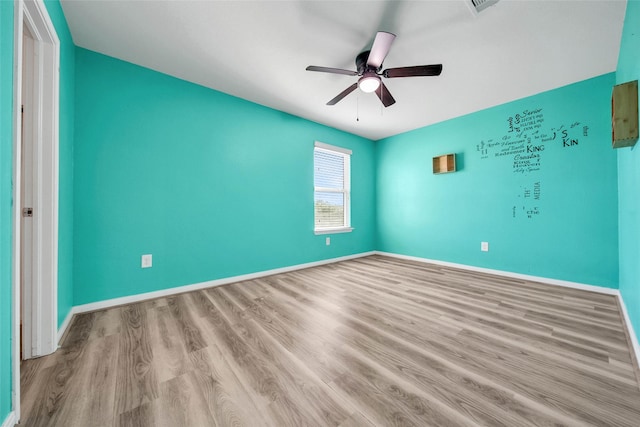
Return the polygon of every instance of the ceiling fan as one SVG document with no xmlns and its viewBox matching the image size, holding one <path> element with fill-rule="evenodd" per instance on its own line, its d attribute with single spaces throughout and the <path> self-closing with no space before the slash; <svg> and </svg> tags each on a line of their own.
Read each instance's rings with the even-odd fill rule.
<svg viewBox="0 0 640 427">
<path fill-rule="evenodd" d="M 359 87 L 365 93 L 375 92 L 385 107 L 392 105 L 396 102 L 382 81 L 381 77 L 390 78 L 426 76 L 437 76 L 441 74 L 442 64 L 389 68 L 381 71 L 382 65 L 396 36 L 388 32 L 379 31 L 376 35 L 371 50 L 362 52 L 357 56 L 355 61 L 357 71 L 326 67 L 314 66 L 308 66 L 305 70 L 353 76 L 360 76 L 357 82 L 353 84 L 329 101 L 326 105 L 334 105 Z"/>
</svg>

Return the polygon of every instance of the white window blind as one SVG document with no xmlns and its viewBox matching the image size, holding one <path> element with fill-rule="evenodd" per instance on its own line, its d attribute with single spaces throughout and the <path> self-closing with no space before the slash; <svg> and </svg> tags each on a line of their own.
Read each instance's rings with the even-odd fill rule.
<svg viewBox="0 0 640 427">
<path fill-rule="evenodd" d="M 350 159 L 351 151 L 342 148 L 316 142 L 314 152 L 314 208 L 315 232 L 340 230 L 345 231 L 350 228 Z"/>
</svg>

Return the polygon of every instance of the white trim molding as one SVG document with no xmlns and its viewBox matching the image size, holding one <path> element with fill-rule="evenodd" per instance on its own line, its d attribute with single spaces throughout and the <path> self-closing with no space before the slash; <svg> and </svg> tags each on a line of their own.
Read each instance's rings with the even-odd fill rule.
<svg viewBox="0 0 640 427">
<path fill-rule="evenodd" d="M 635 354 L 636 364 L 640 370 L 640 345 L 637 336 L 635 332 L 625 304 L 621 293 L 619 292 L 617 293 L 619 305 L 622 312 L 623 320 L 626 325 L 629 338 L 631 342 L 632 348 Z"/>
<path fill-rule="evenodd" d="M 336 228 L 323 228 L 314 230 L 314 234 L 316 235 L 331 234 L 335 234 L 352 232 L 353 231 L 353 227 L 340 227 Z"/>
<path fill-rule="evenodd" d="M 321 141 L 315 141 L 314 143 L 314 147 L 318 148 L 332 152 L 337 152 L 342 153 L 347 155 L 351 155 L 352 154 L 352 150 L 345 148 L 328 144 L 320 142 Z"/>
<path fill-rule="evenodd" d="M 17 423 L 16 413 L 14 412 L 10 412 L 5 419 L 1 426 L 2 427 L 14 427 Z"/>
<path fill-rule="evenodd" d="M 24 5 L 21 0 L 14 4 L 14 61 L 13 68 L 14 74 L 13 87 L 14 91 L 13 150 L 13 204 L 12 253 L 13 257 L 12 274 L 12 288 L 13 292 L 12 311 L 12 331 L 13 335 L 12 344 L 12 411 L 3 426 L 12 424 L 7 424 L 7 420 L 13 415 L 13 424 L 19 419 L 20 409 L 20 364 L 21 360 L 20 335 L 20 329 L 22 308 L 21 304 L 22 298 L 20 274 L 21 234 L 21 228 L 19 219 L 21 203 L 21 191 L 15 191 L 21 188 L 21 175 L 18 169 L 22 162 L 21 155 L 21 142 L 22 136 L 20 131 L 22 127 L 22 119 L 21 114 L 17 114 L 18 105 L 22 105 L 22 66 L 22 27 L 24 19 Z"/>
<path fill-rule="evenodd" d="M 164 297 L 187 292 L 220 286 L 233 283 L 251 280 L 258 278 L 299 270 L 368 256 L 375 255 L 375 251 L 367 252 L 344 256 L 279 268 L 241 275 L 224 278 L 193 284 L 170 288 L 162 290 L 117 298 L 72 307 L 73 314 L 85 313 L 152 299 Z M 61 329 L 58 336 L 62 337 L 65 331 Z"/>
<path fill-rule="evenodd" d="M 57 339 L 56 341 L 58 349 L 60 346 L 65 333 L 70 325 L 73 318 L 73 315 L 76 313 L 75 308 L 77 307 L 71 307 L 71 308 L 67 314 L 63 322 L 59 327 L 57 331 Z"/>
</svg>

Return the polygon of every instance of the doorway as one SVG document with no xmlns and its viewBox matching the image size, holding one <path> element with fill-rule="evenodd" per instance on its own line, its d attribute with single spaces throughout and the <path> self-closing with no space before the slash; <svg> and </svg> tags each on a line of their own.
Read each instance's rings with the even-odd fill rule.
<svg viewBox="0 0 640 427">
<path fill-rule="evenodd" d="M 32 329 L 35 325 L 30 321 L 32 317 L 31 308 L 33 285 L 33 211 L 33 195 L 36 191 L 34 178 L 34 132 L 35 112 L 32 104 L 34 88 L 34 57 L 35 41 L 27 25 L 24 24 L 22 42 L 22 65 L 21 144 L 21 151 L 20 174 L 21 178 L 20 193 L 22 210 L 19 218 L 21 234 L 20 239 L 21 254 L 20 259 L 20 293 L 21 297 L 20 306 L 20 329 L 21 335 L 20 340 L 21 360 L 29 359 L 38 354 L 33 338 L 38 335 L 33 333 Z M 26 322 L 27 328 L 24 327 Z"/>
<path fill-rule="evenodd" d="M 58 166 L 59 56 L 59 40 L 44 4 L 41 0 L 20 0 L 15 3 L 14 40 L 14 110 L 13 215 L 13 331 L 14 337 L 12 345 L 13 361 L 13 410 L 17 420 L 20 414 L 20 360 L 51 354 L 56 350 L 58 342 L 57 296 L 58 262 Z"/>
</svg>

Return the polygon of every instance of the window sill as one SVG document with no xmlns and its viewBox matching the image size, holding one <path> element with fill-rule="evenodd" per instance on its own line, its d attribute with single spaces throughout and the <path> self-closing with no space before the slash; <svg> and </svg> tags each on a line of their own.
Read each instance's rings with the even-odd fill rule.
<svg viewBox="0 0 640 427">
<path fill-rule="evenodd" d="M 354 229 L 351 227 L 341 227 L 337 228 L 333 228 L 315 229 L 314 232 L 315 235 L 331 234 L 346 233 L 350 232 Z"/>
</svg>

